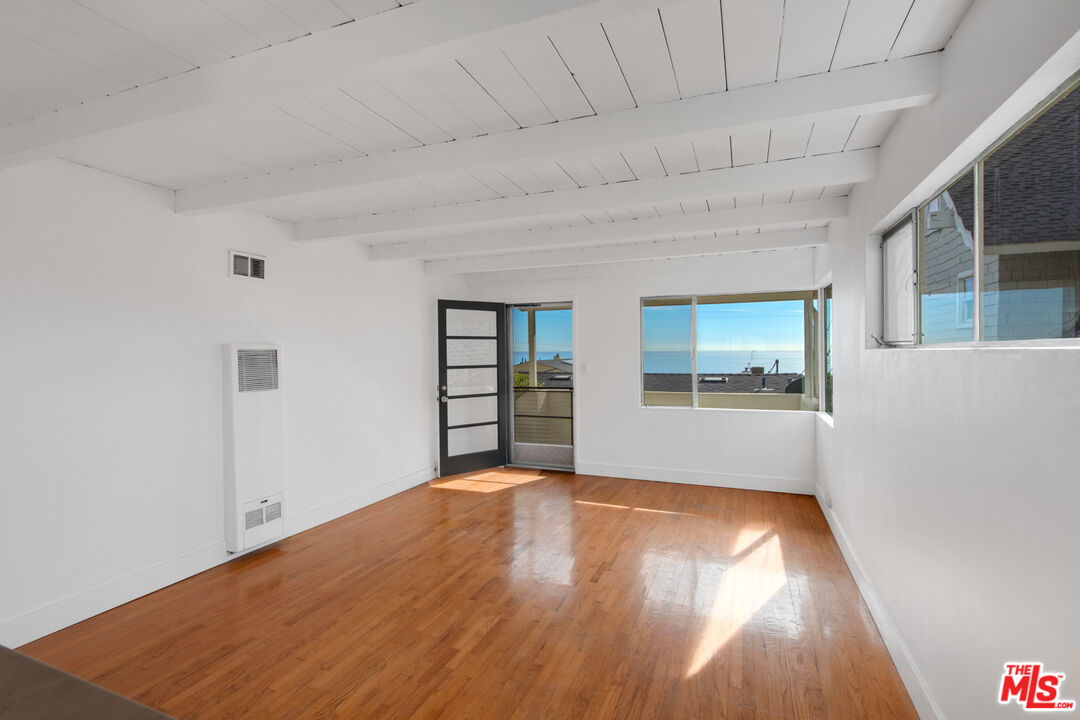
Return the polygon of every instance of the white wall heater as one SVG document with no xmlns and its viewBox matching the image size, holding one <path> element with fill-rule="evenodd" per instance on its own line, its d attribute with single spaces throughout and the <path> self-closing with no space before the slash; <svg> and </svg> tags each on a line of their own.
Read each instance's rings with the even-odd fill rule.
<svg viewBox="0 0 1080 720">
<path fill-rule="evenodd" d="M 284 509 L 283 500 L 284 478 L 284 429 L 282 396 L 279 384 L 278 350 L 274 345 L 256 344 L 232 344 L 224 346 L 225 410 L 224 415 L 225 494 L 226 547 L 229 552 L 240 553 L 284 537 Z"/>
</svg>

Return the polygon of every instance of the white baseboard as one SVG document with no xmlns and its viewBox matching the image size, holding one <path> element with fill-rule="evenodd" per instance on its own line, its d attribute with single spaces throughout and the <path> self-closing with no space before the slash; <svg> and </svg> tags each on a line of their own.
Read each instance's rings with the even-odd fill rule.
<svg viewBox="0 0 1080 720">
<path fill-rule="evenodd" d="M 434 467 L 429 467 L 367 489 L 361 492 L 308 511 L 294 515 L 287 522 L 287 535 L 294 535 L 312 528 L 429 481 L 434 478 Z"/>
<path fill-rule="evenodd" d="M 94 588 L 48 604 L 14 617 L 0 621 L 0 644 L 9 647 L 20 646 L 204 571 L 236 557 L 227 553 L 223 541 L 216 543 Z M 434 475 L 431 467 L 367 489 L 360 493 L 300 514 L 288 520 L 287 536 L 307 530 L 430 480 Z"/>
<path fill-rule="evenodd" d="M 821 487 L 817 486 L 814 493 L 849 568 L 877 626 L 882 638 L 913 703 L 922 720 L 945 720 L 945 716 L 931 694 L 924 677 L 918 668 L 886 606 L 866 574 L 842 527 L 826 501 Z"/>
<path fill-rule="evenodd" d="M 814 483 L 812 479 L 804 478 L 726 473 L 596 463 L 577 461 L 574 472 L 582 474 L 708 486 L 790 493 L 810 495 L 814 495 Z"/>
<path fill-rule="evenodd" d="M 221 542 L 199 549 L 162 563 L 0 622 L 0 643 L 11 648 L 27 643 L 204 571 L 230 559 L 223 538 Z"/>
</svg>

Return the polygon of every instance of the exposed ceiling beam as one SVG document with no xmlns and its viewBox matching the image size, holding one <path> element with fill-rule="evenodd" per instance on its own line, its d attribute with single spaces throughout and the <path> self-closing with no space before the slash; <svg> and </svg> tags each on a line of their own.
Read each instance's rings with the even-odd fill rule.
<svg viewBox="0 0 1080 720">
<path fill-rule="evenodd" d="M 65 142 L 211 105 L 278 96 L 314 84 L 346 82 L 361 77 L 413 69 L 508 45 L 524 35 L 539 36 L 579 24 L 596 22 L 639 9 L 655 9 L 674 0 L 529 0 L 525 3 L 502 0 L 425 0 L 145 85 L 28 120 L 0 129 L 0 169 L 51 155 Z"/>
<path fill-rule="evenodd" d="M 776 82 L 550 124 L 358 158 L 176 191 L 176 211 L 186 213 L 219 210 L 267 200 L 423 177 L 540 158 L 555 158 L 605 148 L 628 148 L 672 138 L 688 138 L 708 132 L 729 131 L 802 119 L 817 119 L 875 113 L 928 104 L 938 92 L 940 81 L 940 52 L 898 60 Z"/>
<path fill-rule="evenodd" d="M 720 231 L 836 219 L 848 215 L 848 198 L 831 198 L 820 200 L 748 207 L 701 213 L 578 226 L 508 232 L 458 238 L 441 238 L 372 246 L 368 251 L 371 260 L 409 259 L 424 259 L 479 254 L 519 252 L 560 247 L 590 246 L 623 243 L 683 234 Z"/>
<path fill-rule="evenodd" d="M 712 255 L 724 253 L 745 252 L 817 246 L 827 244 L 827 228 L 777 231 L 707 238 L 671 239 L 612 246 L 558 249 L 539 252 L 426 261 L 424 265 L 426 272 L 433 274 L 456 274 L 553 267 Z"/>
<path fill-rule="evenodd" d="M 300 223 L 295 228 L 296 240 L 309 241 L 348 237 L 367 243 L 413 238 L 428 233 L 482 231 L 493 223 L 514 219 L 534 219 L 546 216 L 729 196 L 741 193 L 764 193 L 799 188 L 850 184 L 872 180 L 877 174 L 877 149 L 868 149 L 841 153 L 612 184 L 444 206 Z"/>
</svg>

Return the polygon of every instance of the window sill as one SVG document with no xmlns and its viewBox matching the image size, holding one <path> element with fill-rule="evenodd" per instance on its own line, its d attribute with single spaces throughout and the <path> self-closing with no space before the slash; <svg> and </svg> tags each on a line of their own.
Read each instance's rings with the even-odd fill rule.
<svg viewBox="0 0 1080 720">
<path fill-rule="evenodd" d="M 917 350 L 921 351 L 940 350 L 989 350 L 1022 349 L 1073 350 L 1080 350 L 1080 338 L 1058 338 L 1056 339 L 1022 340 L 1010 340 L 927 344 L 883 346 L 870 346 L 868 350 Z"/>
<path fill-rule="evenodd" d="M 681 406 L 643 405 L 638 406 L 640 410 L 657 411 L 676 411 L 750 413 L 786 414 L 819 414 L 821 411 L 813 410 L 800 410 L 749 408 L 714 408 Z"/>
<path fill-rule="evenodd" d="M 834 427 L 834 417 L 830 414 L 826 412 L 822 411 L 817 411 L 816 413 L 819 419 L 822 421 L 831 429 Z"/>
</svg>

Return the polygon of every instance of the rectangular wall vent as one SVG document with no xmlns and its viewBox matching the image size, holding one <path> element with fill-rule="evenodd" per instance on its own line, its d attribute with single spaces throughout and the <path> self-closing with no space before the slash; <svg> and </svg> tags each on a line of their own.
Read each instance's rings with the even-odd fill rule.
<svg viewBox="0 0 1080 720">
<path fill-rule="evenodd" d="M 265 516 L 265 522 L 270 522 L 281 517 L 281 502 L 276 502 L 268 505 L 264 508 Z"/>
<path fill-rule="evenodd" d="M 232 275 L 260 279 L 265 279 L 265 258 L 248 254 L 236 252 L 230 252 L 231 258 L 231 271 Z"/>
<path fill-rule="evenodd" d="M 279 386 L 278 373 L 278 354 L 277 349 L 237 349 L 238 387 L 240 392 L 277 390 Z"/>
<path fill-rule="evenodd" d="M 260 507 L 245 513 L 245 529 L 249 530 L 264 524 L 264 513 L 263 508 Z"/>
</svg>

